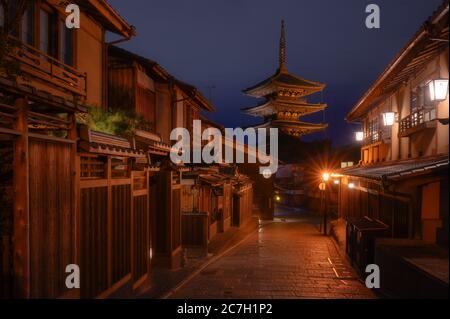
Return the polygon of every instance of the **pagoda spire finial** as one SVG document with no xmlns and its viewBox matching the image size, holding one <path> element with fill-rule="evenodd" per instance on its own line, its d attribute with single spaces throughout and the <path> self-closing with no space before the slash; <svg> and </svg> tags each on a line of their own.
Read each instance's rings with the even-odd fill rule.
<svg viewBox="0 0 450 319">
<path fill-rule="evenodd" d="M 281 23 L 281 33 L 279 47 L 279 70 L 281 71 L 285 71 L 286 69 L 286 64 L 285 66 L 286 60 L 286 46 L 285 29 L 284 20 L 282 20 Z"/>
</svg>

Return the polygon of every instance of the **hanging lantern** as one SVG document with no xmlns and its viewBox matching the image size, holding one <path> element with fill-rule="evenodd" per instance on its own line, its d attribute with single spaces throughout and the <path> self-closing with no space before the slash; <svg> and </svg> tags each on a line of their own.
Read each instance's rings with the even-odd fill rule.
<svg viewBox="0 0 450 319">
<path fill-rule="evenodd" d="M 446 100 L 448 92 L 448 79 L 434 79 L 436 80 L 431 80 L 428 84 L 430 97 L 431 101 L 442 101 Z"/>
<path fill-rule="evenodd" d="M 394 124 L 395 120 L 395 113 L 393 112 L 387 112 L 382 114 L 384 126 L 392 126 Z"/>
<path fill-rule="evenodd" d="M 363 141 L 364 137 L 364 132 L 360 131 L 356 132 L 355 133 L 355 137 L 356 141 Z"/>
</svg>

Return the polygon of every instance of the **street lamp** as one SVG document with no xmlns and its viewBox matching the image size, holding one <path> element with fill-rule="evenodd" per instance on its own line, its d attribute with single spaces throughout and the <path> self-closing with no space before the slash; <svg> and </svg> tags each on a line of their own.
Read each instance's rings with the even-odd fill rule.
<svg viewBox="0 0 450 319">
<path fill-rule="evenodd" d="M 394 124 L 395 120 L 395 113 L 393 112 L 387 112 L 382 114 L 384 126 L 392 126 Z"/>
<path fill-rule="evenodd" d="M 355 133 L 355 137 L 356 141 L 363 141 L 364 137 L 364 132 L 360 131 L 356 132 Z"/>
<path fill-rule="evenodd" d="M 446 100 L 448 92 L 448 79 L 433 79 L 435 80 L 431 80 L 428 84 L 430 97 L 431 101 L 438 101 L 438 102 Z"/>
<path fill-rule="evenodd" d="M 328 190 L 328 183 L 330 179 L 331 174 L 328 172 L 324 172 L 322 175 L 322 179 L 323 183 L 320 184 L 324 186 L 320 188 L 322 192 L 322 198 L 324 198 L 324 212 L 323 216 L 324 220 L 323 221 L 323 225 L 324 235 L 327 235 L 327 224 L 328 198 L 327 194 Z"/>
</svg>

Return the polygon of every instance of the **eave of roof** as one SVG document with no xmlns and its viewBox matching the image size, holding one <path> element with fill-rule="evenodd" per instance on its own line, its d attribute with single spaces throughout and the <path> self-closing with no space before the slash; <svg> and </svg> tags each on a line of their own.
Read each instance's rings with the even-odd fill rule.
<svg viewBox="0 0 450 319">
<path fill-rule="evenodd" d="M 428 19 L 421 27 L 414 36 L 389 64 L 386 68 L 352 108 L 345 118 L 348 121 L 357 121 L 365 114 L 365 110 L 369 109 L 376 104 L 374 100 L 381 96 L 393 91 L 410 76 L 416 72 L 439 53 L 442 47 L 448 46 L 448 43 L 437 41 L 433 44 L 433 39 L 436 35 L 435 33 L 440 31 L 439 37 L 448 38 L 448 19 L 449 1 L 445 0 L 442 4 Z M 413 65 L 408 64 L 415 58 L 420 56 L 423 54 L 421 62 Z M 434 50 L 434 55 L 429 53 L 428 50 Z M 404 75 L 400 73 L 404 70 L 407 70 Z M 430 26 L 438 28 L 433 30 Z M 427 50 L 422 50 L 428 46 Z M 397 81 L 393 80 L 397 77 Z"/>
<path fill-rule="evenodd" d="M 134 27 L 126 22 L 112 6 L 105 0 L 78 0 L 77 2 L 83 7 L 82 9 L 86 10 L 89 14 L 94 15 L 96 19 L 110 31 L 116 33 L 125 37 L 130 38 L 136 35 L 136 31 Z M 94 12 L 89 10 L 90 7 L 96 11 Z"/>
<path fill-rule="evenodd" d="M 295 88 L 302 88 L 314 91 L 319 91 L 325 89 L 325 84 L 320 83 L 308 80 L 292 74 L 284 70 L 278 70 L 274 75 L 265 80 L 264 80 L 257 84 L 244 90 L 243 89 L 243 93 L 253 96 L 258 95 L 256 92 L 272 84 L 276 86 L 285 86 Z"/>
<path fill-rule="evenodd" d="M 173 79 L 175 80 L 175 84 L 187 95 L 199 104 L 200 107 L 208 111 L 213 112 L 215 111 L 215 108 L 209 100 L 194 86 L 183 81 L 177 79 Z"/>
<path fill-rule="evenodd" d="M 364 166 L 360 165 L 339 170 L 339 173 L 343 175 L 364 178 L 379 181 L 384 181 L 395 180 L 412 177 L 416 175 L 443 169 L 448 169 L 449 159 L 448 155 L 443 155 L 441 156 L 436 156 L 419 159 L 411 159 L 384 163 L 376 165 Z"/>
<path fill-rule="evenodd" d="M 316 104 L 306 103 L 298 101 L 288 101 L 272 100 L 268 100 L 258 105 L 253 107 L 241 108 L 241 111 L 246 114 L 256 116 L 260 116 L 259 113 L 269 108 L 274 109 L 279 105 L 281 109 L 283 108 L 290 109 L 293 111 L 303 109 L 310 109 L 312 112 L 305 112 L 303 115 L 323 110 L 327 107 L 327 104 Z"/>
</svg>

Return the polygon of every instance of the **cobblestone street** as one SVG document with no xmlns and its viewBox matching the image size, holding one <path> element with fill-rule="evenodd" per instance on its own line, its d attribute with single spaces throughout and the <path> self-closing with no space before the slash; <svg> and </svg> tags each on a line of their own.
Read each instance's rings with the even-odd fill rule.
<svg viewBox="0 0 450 319">
<path fill-rule="evenodd" d="M 196 276 L 179 288 L 170 298 L 375 298 L 375 295 L 360 282 L 340 256 L 332 240 L 320 234 L 313 218 L 307 216 L 299 218 L 278 219 L 261 227 L 258 232 L 253 235 L 240 245 L 204 269 Z"/>
</svg>

